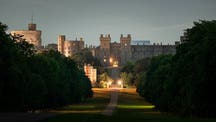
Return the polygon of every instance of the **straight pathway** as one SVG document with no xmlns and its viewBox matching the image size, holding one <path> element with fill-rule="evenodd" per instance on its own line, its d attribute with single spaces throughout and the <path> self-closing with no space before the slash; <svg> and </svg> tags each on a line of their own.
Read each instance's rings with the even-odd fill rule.
<svg viewBox="0 0 216 122">
<path fill-rule="evenodd" d="M 105 115 L 110 116 L 114 113 L 113 112 L 117 106 L 118 96 L 118 90 L 116 89 L 111 89 L 110 103 L 108 104 L 106 108 L 102 113 L 102 115 Z"/>
</svg>

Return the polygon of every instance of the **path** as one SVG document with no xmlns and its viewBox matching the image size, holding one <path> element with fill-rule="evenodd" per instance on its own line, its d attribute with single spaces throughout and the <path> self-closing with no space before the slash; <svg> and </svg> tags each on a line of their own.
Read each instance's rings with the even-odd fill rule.
<svg viewBox="0 0 216 122">
<path fill-rule="evenodd" d="M 110 102 L 107 106 L 106 109 L 101 113 L 104 115 L 110 116 L 114 113 L 113 112 L 117 106 L 118 96 L 118 89 L 113 88 L 113 90 L 111 87 L 110 92 L 111 92 L 110 95 Z M 110 77 L 114 80 L 114 84 L 119 78 L 119 75 L 120 69 L 117 67 L 110 67 L 109 69 Z"/>
<path fill-rule="evenodd" d="M 116 89 L 111 89 L 110 103 L 108 104 L 106 108 L 102 113 L 104 115 L 110 116 L 114 113 L 113 112 L 117 106 L 118 96 L 118 90 Z"/>
<path fill-rule="evenodd" d="M 118 79 L 119 81 L 120 72 L 120 68 L 117 67 L 114 67 L 109 69 L 110 71 L 110 76 L 114 81 L 115 83 Z"/>
</svg>

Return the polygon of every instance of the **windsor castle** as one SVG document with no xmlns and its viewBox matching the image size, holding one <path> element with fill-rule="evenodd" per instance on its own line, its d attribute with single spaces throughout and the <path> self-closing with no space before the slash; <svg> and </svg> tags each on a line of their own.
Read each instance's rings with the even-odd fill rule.
<svg viewBox="0 0 216 122">
<path fill-rule="evenodd" d="M 111 42 L 111 38 L 110 34 L 105 35 L 101 34 L 99 38 L 100 44 L 98 47 L 91 47 L 90 49 L 92 52 L 93 56 L 97 57 L 100 61 L 102 65 L 106 67 L 109 66 L 120 66 L 124 64 L 129 61 L 135 61 L 144 58 L 151 57 L 163 54 L 175 54 L 176 50 L 176 45 L 169 45 L 155 44 L 145 43 L 145 41 L 140 41 L 136 43 L 133 43 L 137 41 L 132 41 L 132 38 L 130 34 L 126 36 L 121 35 L 120 38 L 120 43 L 116 42 Z M 65 35 L 60 35 L 58 38 L 58 51 L 59 51 L 66 56 L 70 56 L 84 48 L 84 41 L 81 37 L 80 40 L 66 40 Z M 139 42 L 144 42 L 142 43 Z"/>
<path fill-rule="evenodd" d="M 150 41 L 132 41 L 132 38 L 130 34 L 128 34 L 125 36 L 121 34 L 120 37 L 120 41 L 118 42 L 112 42 L 110 34 L 105 35 L 101 34 L 99 38 L 100 44 L 98 47 L 94 47 L 88 48 L 92 51 L 92 55 L 99 59 L 102 65 L 106 67 L 109 66 L 120 66 L 124 64 L 128 61 L 135 61 L 144 58 L 151 57 L 163 54 L 175 54 L 176 50 L 176 45 L 170 45 L 154 44 L 150 44 Z M 41 35 L 42 31 L 36 29 L 36 24 L 30 23 L 28 26 L 28 30 L 21 30 L 11 31 L 12 35 L 16 34 L 23 35 L 23 38 L 28 42 L 32 44 L 37 48 L 38 52 L 42 52 L 51 49 L 57 50 L 62 54 L 63 54 L 68 57 L 73 55 L 73 54 L 78 52 L 83 49 L 84 49 L 84 42 L 83 38 L 78 39 L 74 40 L 67 40 L 65 36 L 66 35 L 59 35 L 57 44 L 50 44 L 46 47 L 48 48 L 43 48 L 43 46 L 41 46 Z"/>
<path fill-rule="evenodd" d="M 169 45 L 155 44 L 151 45 L 149 40 L 148 44 L 147 42 L 146 44 L 145 41 L 132 41 L 132 38 L 130 34 L 123 36 L 123 34 L 121 34 L 120 39 L 120 43 L 116 42 L 111 42 L 111 38 L 110 34 L 106 35 L 101 34 L 99 39 L 100 41 L 100 46 L 97 47 L 93 49 L 93 53 L 100 61 L 103 66 L 112 66 L 116 64 L 120 65 L 120 66 L 124 64 L 129 61 L 135 61 L 144 58 L 151 57 L 163 54 L 175 54 L 176 50 L 176 46 L 174 45 Z"/>
</svg>

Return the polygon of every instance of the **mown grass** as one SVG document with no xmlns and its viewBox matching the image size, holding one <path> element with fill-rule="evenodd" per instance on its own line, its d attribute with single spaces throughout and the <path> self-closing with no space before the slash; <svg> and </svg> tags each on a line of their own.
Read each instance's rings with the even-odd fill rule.
<svg viewBox="0 0 216 122">
<path fill-rule="evenodd" d="M 191 118 L 184 118 L 169 114 L 158 112 L 160 111 L 155 110 L 153 105 L 145 101 L 145 99 L 141 97 L 136 93 L 136 89 L 132 88 L 130 89 L 124 89 L 120 90 L 120 92 L 118 96 L 118 103 L 117 110 L 114 115 L 113 118 L 115 118 L 114 121 L 115 122 L 119 121 L 126 122 L 134 121 L 139 122 L 215 122 L 216 120 L 216 119 L 209 119 Z"/>
<path fill-rule="evenodd" d="M 101 115 L 101 113 L 109 101 L 109 90 L 105 89 L 94 89 L 95 93 L 94 99 L 92 99 L 86 103 L 76 105 L 72 105 L 68 106 L 62 108 L 62 110 L 66 110 L 69 111 L 68 113 L 60 114 L 52 118 L 47 119 L 42 122 L 215 122 L 216 120 L 216 119 L 211 119 L 189 118 L 183 118 L 176 116 L 168 114 L 162 113 L 154 109 L 154 106 L 147 102 L 135 92 L 135 91 L 134 87 L 133 89 L 121 89 L 119 93 L 118 94 L 118 103 L 117 108 L 113 115 L 109 116 Z M 96 111 L 94 110 L 100 110 L 97 112 L 93 112 L 91 111 Z M 71 111 L 79 111 L 77 112 L 69 112 Z"/>
<path fill-rule="evenodd" d="M 59 108 L 55 109 L 56 110 L 51 110 L 51 112 L 62 113 L 82 113 L 86 111 L 86 112 L 93 113 L 102 112 L 105 108 L 108 103 L 109 103 L 110 97 L 109 89 L 101 89 L 95 88 L 93 89 L 94 93 L 93 98 L 85 100 L 84 102 L 78 104 L 74 104 Z"/>
</svg>

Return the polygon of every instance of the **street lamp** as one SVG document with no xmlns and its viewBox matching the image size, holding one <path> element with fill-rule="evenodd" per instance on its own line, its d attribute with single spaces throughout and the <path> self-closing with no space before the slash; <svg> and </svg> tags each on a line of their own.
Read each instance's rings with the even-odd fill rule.
<svg viewBox="0 0 216 122">
<path fill-rule="evenodd" d="M 113 62 L 113 60 L 110 56 L 109 62 L 110 61 L 111 64 Z"/>
<path fill-rule="evenodd" d="M 121 80 L 118 80 L 118 85 L 121 85 L 122 84 Z"/>
<path fill-rule="evenodd" d="M 117 83 L 122 89 L 123 85 L 121 79 L 120 81 L 119 79 Z"/>
</svg>

